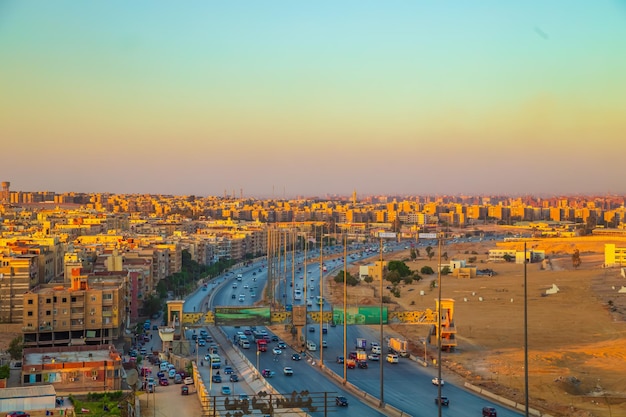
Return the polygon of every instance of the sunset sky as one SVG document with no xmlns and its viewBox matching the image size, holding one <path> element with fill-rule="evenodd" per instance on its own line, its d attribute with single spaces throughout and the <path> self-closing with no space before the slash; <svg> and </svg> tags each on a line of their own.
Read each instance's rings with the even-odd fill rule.
<svg viewBox="0 0 626 417">
<path fill-rule="evenodd" d="M 59 1 L 0 1 L 0 181 L 11 181 L 11 190 L 222 195 L 226 192 L 258 197 L 367 194 L 626 194 L 626 1 L 460 1 L 428 0 L 384 1 Z"/>
</svg>

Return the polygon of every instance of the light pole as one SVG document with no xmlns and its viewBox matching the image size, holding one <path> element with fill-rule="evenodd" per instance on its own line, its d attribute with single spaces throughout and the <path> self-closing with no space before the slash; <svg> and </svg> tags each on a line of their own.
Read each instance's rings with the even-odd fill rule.
<svg viewBox="0 0 626 417">
<path fill-rule="evenodd" d="M 260 352 L 257 345 L 256 360 L 257 375 L 259 372 L 259 364 L 260 356 Z"/>
<path fill-rule="evenodd" d="M 427 363 L 427 352 L 426 339 L 423 340 L 424 348 L 424 364 L 426 367 Z"/>
</svg>

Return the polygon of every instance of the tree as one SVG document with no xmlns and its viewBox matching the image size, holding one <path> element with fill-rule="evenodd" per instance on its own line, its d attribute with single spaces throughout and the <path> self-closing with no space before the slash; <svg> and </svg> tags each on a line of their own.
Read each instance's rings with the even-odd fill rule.
<svg viewBox="0 0 626 417">
<path fill-rule="evenodd" d="M 405 277 L 410 275 L 411 274 L 411 270 L 409 268 L 404 262 L 400 261 L 389 261 L 387 270 L 392 271 L 397 271 L 400 277 Z"/>
<path fill-rule="evenodd" d="M 421 273 L 425 275 L 430 275 L 434 274 L 434 270 L 429 266 L 423 266 L 420 270 Z"/>
<path fill-rule="evenodd" d="M 401 280 L 400 274 L 396 271 L 391 271 L 385 275 L 385 279 L 390 282 L 394 284 L 396 284 L 400 282 Z"/>
<path fill-rule="evenodd" d="M 410 252 L 410 256 L 411 260 L 415 260 L 417 258 L 417 254 L 415 248 L 411 248 Z"/>
<path fill-rule="evenodd" d="M 430 260 L 432 257 L 431 253 L 433 253 L 433 249 L 430 245 L 425 248 L 427 256 L 428 256 Z"/>
<path fill-rule="evenodd" d="M 18 336 L 12 340 L 11 341 L 7 350 L 7 352 L 13 360 L 17 360 L 22 358 L 23 345 L 23 341 L 22 336 Z"/>
<path fill-rule="evenodd" d="M 363 280 L 367 283 L 368 283 L 368 284 L 373 282 L 373 277 L 372 277 L 368 275 L 369 276 L 365 276 Z"/>
<path fill-rule="evenodd" d="M 448 266 L 444 266 L 441 270 L 441 274 L 443 275 L 447 275 L 451 273 L 450 267 Z"/>
<path fill-rule="evenodd" d="M 446 261 L 448 260 L 448 256 L 447 251 L 443 253 L 442 256 Z"/>
<path fill-rule="evenodd" d="M 576 269 L 581 266 L 581 261 L 580 254 L 578 249 L 575 249 L 575 250 L 572 256 L 572 263 L 574 268 Z"/>
<path fill-rule="evenodd" d="M 10 367 L 8 364 L 4 364 L 6 365 L 0 366 L 0 379 L 6 379 L 10 377 Z"/>
<path fill-rule="evenodd" d="M 511 262 L 513 258 L 510 254 L 505 254 L 504 256 L 503 254 L 503 259 L 507 262 Z"/>
<path fill-rule="evenodd" d="M 162 306 L 161 299 L 156 296 L 151 295 L 144 299 L 143 309 L 145 315 L 150 317 L 158 313 L 162 310 Z"/>
<path fill-rule="evenodd" d="M 360 281 L 359 279 L 353 276 L 348 272 L 346 272 L 346 281 L 347 285 L 354 286 L 358 285 Z M 337 283 L 343 283 L 344 281 L 344 271 L 342 270 L 337 273 L 337 275 L 332 279 Z"/>
<path fill-rule="evenodd" d="M 404 283 L 408 285 L 412 283 L 413 281 L 413 277 L 414 276 L 410 275 L 403 278 Z"/>
</svg>

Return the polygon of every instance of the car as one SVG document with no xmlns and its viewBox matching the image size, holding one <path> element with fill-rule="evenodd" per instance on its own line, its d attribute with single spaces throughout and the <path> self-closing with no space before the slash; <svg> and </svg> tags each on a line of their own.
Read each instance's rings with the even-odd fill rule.
<svg viewBox="0 0 626 417">
<path fill-rule="evenodd" d="M 431 380 L 433 385 L 439 386 L 437 385 L 439 385 L 443 386 L 445 383 L 443 379 L 438 379 L 440 378 L 436 377 Z"/>
<path fill-rule="evenodd" d="M 295 361 L 300 361 L 302 359 L 300 354 L 296 353 L 294 353 L 293 355 L 292 353 L 291 359 Z"/>
<path fill-rule="evenodd" d="M 368 363 L 365 361 L 358 361 L 357 364 L 358 368 L 365 369 L 369 368 L 368 367 Z"/>
<path fill-rule="evenodd" d="M 372 361 L 379 361 L 380 359 L 380 355 L 372 353 L 368 355 L 368 359 Z"/>
<path fill-rule="evenodd" d="M 254 277 L 256 274 L 256 272 L 253 272 Z"/>
<path fill-rule="evenodd" d="M 236 295 L 234 294 L 232 294 L 231 297 L 232 299 L 236 299 Z"/>
<path fill-rule="evenodd" d="M 276 342 L 280 341 L 279 340 L 278 336 L 274 335 L 271 336 L 271 341 Z"/>
<path fill-rule="evenodd" d="M 276 347 L 274 347 L 272 351 L 274 355 L 278 355 L 282 354 L 282 350 L 280 348 Z"/>
<path fill-rule="evenodd" d="M 348 401 L 346 397 L 342 396 L 337 396 L 335 399 L 336 405 L 342 407 L 348 406 Z"/>
<path fill-rule="evenodd" d="M 214 374 L 212 377 L 212 382 L 215 383 L 221 383 L 222 381 L 221 376 L 218 374 Z"/>
<path fill-rule="evenodd" d="M 146 384 L 146 391 L 149 393 L 154 393 L 156 388 L 156 384 L 153 382 Z"/>
<path fill-rule="evenodd" d="M 315 328 L 314 326 L 310 326 L 309 328 L 309 332 L 313 333 L 315 332 Z"/>
<path fill-rule="evenodd" d="M 494 407 L 486 406 L 482 408 L 482 416 L 485 417 L 497 417 L 497 412 L 495 408 Z"/>
<path fill-rule="evenodd" d="M 169 382 L 167 378 L 160 378 L 159 381 L 159 385 L 164 386 L 168 386 L 169 384 Z"/>
<path fill-rule="evenodd" d="M 170 369 L 168 372 L 168 376 L 170 379 L 174 379 L 176 375 L 177 374 L 175 369 Z"/>
<path fill-rule="evenodd" d="M 204 347 L 206 344 L 206 340 L 204 338 L 200 338 L 199 340 L 198 338 L 198 345 L 202 347 Z"/>
<path fill-rule="evenodd" d="M 284 367 L 283 370 L 284 375 L 287 376 L 292 376 L 293 374 L 293 369 L 290 367 Z"/>
<path fill-rule="evenodd" d="M 231 394 L 231 390 L 229 386 L 227 385 L 225 385 L 221 387 L 221 394 L 224 395 L 229 395 Z"/>
<path fill-rule="evenodd" d="M 287 344 L 283 341 L 279 341 L 277 345 L 277 347 L 281 349 L 285 349 L 287 348 Z"/>
<path fill-rule="evenodd" d="M 225 366 L 223 369 L 224 374 L 225 374 L 229 375 L 234 373 L 234 371 L 232 367 L 230 366 Z"/>
<path fill-rule="evenodd" d="M 181 384 L 183 383 L 183 379 L 181 375 L 178 373 L 176 373 L 174 379 L 174 383 L 177 384 Z"/>
<path fill-rule="evenodd" d="M 268 369 L 263 369 L 261 373 L 263 377 L 268 378 L 270 378 L 274 376 L 275 374 L 275 372 Z"/>
<path fill-rule="evenodd" d="M 326 340 L 322 340 L 322 348 L 327 348 L 328 346 L 328 345 Z"/>
<path fill-rule="evenodd" d="M 233 373 L 234 374 L 231 374 L 229 378 L 230 380 L 230 382 L 238 382 L 239 380 L 238 376 L 237 375 Z"/>
<path fill-rule="evenodd" d="M 152 328 L 152 330 L 158 330 L 158 326 L 157 325 L 153 325 Z"/>
<path fill-rule="evenodd" d="M 30 414 L 27 413 L 23 411 L 13 411 L 6 414 L 7 417 L 30 417 Z"/>
<path fill-rule="evenodd" d="M 193 378 L 188 376 L 189 377 L 184 378 L 184 384 L 186 385 L 190 385 L 194 384 Z"/>
<path fill-rule="evenodd" d="M 252 330 L 248 329 L 244 330 L 244 335 L 248 336 L 251 335 L 252 335 Z"/>
<path fill-rule="evenodd" d="M 195 334 L 192 334 L 192 340 L 196 340 L 198 338 L 197 334 L 193 333 Z"/>
<path fill-rule="evenodd" d="M 387 362 L 392 363 L 398 363 L 399 361 L 398 355 L 394 354 L 387 354 L 386 359 Z"/>
<path fill-rule="evenodd" d="M 188 386 L 184 385 L 181 388 L 181 395 L 187 395 L 189 394 L 189 390 Z"/>
<path fill-rule="evenodd" d="M 341 364 L 345 363 L 344 362 L 344 357 L 342 356 L 337 356 L 336 359 L 336 363 Z"/>
<path fill-rule="evenodd" d="M 324 326 L 322 329 L 322 333 L 325 334 L 327 334 L 328 330 L 327 327 Z"/>
<path fill-rule="evenodd" d="M 247 285 L 246 283 L 243 288 L 246 289 L 250 288 L 249 287 L 248 283 Z"/>
<path fill-rule="evenodd" d="M 247 394 L 243 393 L 242 393 L 240 394 L 239 395 L 239 401 L 249 401 L 249 396 Z"/>
<path fill-rule="evenodd" d="M 449 399 L 446 397 L 445 396 L 441 396 L 441 405 L 444 406 L 449 406 Z M 436 405 L 439 405 L 439 398 L 437 397 L 435 397 L 434 401 Z"/>
<path fill-rule="evenodd" d="M 160 371 L 158 372 L 157 373 L 157 378 L 161 379 L 166 377 L 165 372 L 161 371 Z"/>
</svg>

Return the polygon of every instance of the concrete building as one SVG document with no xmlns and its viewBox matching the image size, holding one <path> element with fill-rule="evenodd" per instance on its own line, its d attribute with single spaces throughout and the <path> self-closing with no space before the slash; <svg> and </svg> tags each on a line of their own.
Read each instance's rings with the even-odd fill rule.
<svg viewBox="0 0 626 417">
<path fill-rule="evenodd" d="M 70 286 L 55 286 L 49 285 L 37 287 L 23 295 L 23 308 L 22 329 L 25 347 L 31 347 L 110 344 L 123 335 L 127 311 L 127 280 L 122 276 L 89 278 L 80 274 L 80 270 L 73 270 Z"/>
<path fill-rule="evenodd" d="M 39 272 L 38 255 L 34 254 L 4 255 L 0 253 L 0 322 L 5 323 L 13 323 L 18 324 L 22 322 L 23 316 L 23 304 L 24 294 L 39 284 Z"/>
<path fill-rule="evenodd" d="M 606 267 L 626 266 L 626 247 L 618 247 L 614 244 L 605 244 L 605 259 L 604 263 Z"/>
<path fill-rule="evenodd" d="M 80 346 L 45 348 L 34 348 L 24 349 L 23 355 L 21 377 L 22 386 L 27 387 L 51 385 L 56 391 L 69 392 L 95 392 L 120 390 L 122 386 L 122 379 L 124 375 L 121 356 L 115 349 L 113 345 L 102 345 L 98 346 Z"/>
</svg>

